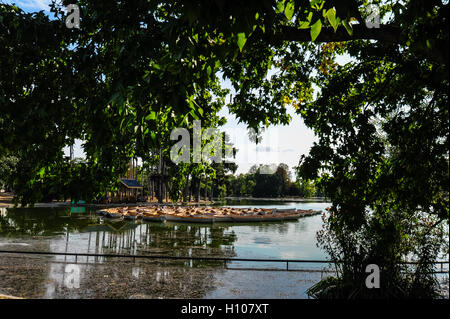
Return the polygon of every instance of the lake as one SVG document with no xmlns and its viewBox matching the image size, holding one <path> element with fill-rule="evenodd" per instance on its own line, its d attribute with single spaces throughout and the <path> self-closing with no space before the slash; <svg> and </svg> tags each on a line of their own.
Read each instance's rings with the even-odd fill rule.
<svg viewBox="0 0 450 319">
<path fill-rule="evenodd" d="M 304 217 L 296 221 L 247 224 L 217 223 L 212 225 L 169 223 L 150 223 L 107 219 L 95 214 L 95 208 L 85 207 L 58 208 L 2 209 L 0 217 L 0 250 L 67 252 L 105 254 L 165 255 L 174 256 L 250 258 L 267 259 L 326 259 L 325 253 L 316 246 L 316 232 L 321 228 L 322 220 L 320 215 Z M 39 298 L 70 298 L 89 297 L 108 298 L 112 297 L 129 298 L 145 297 L 244 298 L 267 298 L 288 297 L 296 298 L 305 297 L 305 290 L 314 282 L 320 279 L 318 274 L 280 271 L 258 271 L 253 268 L 284 269 L 286 264 L 263 262 L 227 262 L 227 268 L 253 269 L 249 270 L 236 270 L 224 269 L 223 262 L 198 260 L 158 260 L 132 261 L 121 258 L 58 256 L 3 255 L 0 265 L 0 292 Z M 225 206 L 240 207 L 291 208 L 323 210 L 331 204 L 318 202 L 286 202 L 228 201 Z M 82 278 L 80 288 L 69 289 L 66 282 L 67 266 L 75 264 Z M 289 269 L 320 269 L 324 264 L 290 264 Z M 35 274 L 20 280 L 20 271 Z M 108 284 L 112 277 L 114 284 Z"/>
</svg>

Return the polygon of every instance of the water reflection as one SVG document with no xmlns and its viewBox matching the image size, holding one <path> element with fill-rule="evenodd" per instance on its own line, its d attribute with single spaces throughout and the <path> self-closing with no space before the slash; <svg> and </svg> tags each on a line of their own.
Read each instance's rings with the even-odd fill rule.
<svg viewBox="0 0 450 319">
<path fill-rule="evenodd" d="M 85 213 L 71 213 L 69 209 L 49 209 L 38 208 L 34 209 L 9 209 L 5 215 L 0 216 L 0 242 L 3 246 L 8 245 L 17 245 L 18 239 L 25 246 L 29 246 L 29 250 L 37 250 L 43 247 L 37 243 L 47 242 L 50 252 L 71 252 L 105 254 L 136 254 L 145 255 L 152 254 L 178 256 L 204 256 L 229 257 L 234 256 L 233 245 L 236 239 L 234 231 L 228 231 L 229 226 L 207 226 L 169 223 L 165 224 L 128 221 L 124 220 L 110 220 L 100 217 L 88 209 Z M 89 257 L 96 262 L 103 262 L 100 257 Z M 194 266 L 203 263 L 200 261 L 195 261 Z M 58 257 L 67 260 L 74 257 Z"/>
<path fill-rule="evenodd" d="M 143 261 L 133 262 L 125 260 L 117 260 L 108 263 L 58 262 L 51 258 L 37 257 L 16 257 L 8 255 L 0 257 L 0 293 L 30 298 L 175 298 L 201 298 L 215 287 L 214 275 L 223 272 L 223 269 L 205 268 L 190 268 L 159 264 Z"/>
<path fill-rule="evenodd" d="M 84 212 L 73 212 L 73 208 L 50 208 L 12 209 L 4 210 L 0 216 L 0 246 L 22 245 L 24 249 L 37 250 L 45 246 L 52 252 L 71 252 L 105 254 L 150 254 L 180 256 L 199 256 L 269 258 L 296 258 L 323 259 L 324 253 L 316 247 L 315 235 L 322 222 L 319 215 L 299 219 L 298 221 L 270 222 L 251 224 L 227 224 L 201 225 L 197 224 L 155 223 L 108 219 L 96 215 L 92 208 L 86 207 Z M 325 209 L 327 203 L 288 203 L 303 209 Z M 264 207 L 283 207 L 287 204 L 270 203 Z M 92 261 L 103 262 L 101 258 L 97 257 Z M 235 205 L 241 207 L 255 207 L 247 203 L 245 206 Z M 201 265 L 201 262 L 193 261 L 193 265 Z"/>
<path fill-rule="evenodd" d="M 85 210 L 62 208 L 9 209 L 0 211 L 0 250 L 13 250 L 117 254 L 225 257 L 323 259 L 324 255 L 316 246 L 315 234 L 321 224 L 320 216 L 313 216 L 294 221 L 277 223 L 201 225 L 197 224 L 153 223 L 106 219 L 95 214 L 94 209 L 84 206 Z M 224 271 L 222 262 L 195 260 L 137 260 L 118 258 L 59 256 L 22 256 L 2 255 L 0 263 L 0 292 L 38 298 L 120 298 L 159 297 L 197 298 L 214 295 L 213 291 L 229 280 L 227 276 L 220 276 Z M 327 203 L 293 203 L 296 207 L 304 209 L 324 209 Z M 74 269 L 78 269 L 79 288 L 74 288 Z M 233 262 L 227 266 L 253 267 L 257 265 Z M 267 207 L 282 207 L 286 204 L 270 203 Z"/>
</svg>

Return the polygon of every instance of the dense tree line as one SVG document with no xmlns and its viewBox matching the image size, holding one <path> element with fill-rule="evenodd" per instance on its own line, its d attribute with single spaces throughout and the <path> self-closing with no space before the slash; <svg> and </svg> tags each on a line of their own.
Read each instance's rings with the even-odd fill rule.
<svg viewBox="0 0 450 319">
<path fill-rule="evenodd" d="M 277 166 L 273 167 L 269 165 L 256 165 L 250 168 L 249 172 L 245 174 L 233 175 L 229 175 L 224 184 L 226 191 L 226 196 L 237 197 L 252 197 L 259 198 L 268 197 L 272 198 L 285 197 L 322 197 L 325 195 L 316 186 L 313 181 L 303 180 L 297 176 L 293 181 L 290 173 L 289 168 L 286 164 L 281 163 Z"/>
</svg>

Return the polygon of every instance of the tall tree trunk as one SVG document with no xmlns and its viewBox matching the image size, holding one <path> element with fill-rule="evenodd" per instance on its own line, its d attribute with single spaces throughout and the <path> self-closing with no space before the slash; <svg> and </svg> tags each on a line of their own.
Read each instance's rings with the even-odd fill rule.
<svg viewBox="0 0 450 319">
<path fill-rule="evenodd" d="M 165 178 L 165 193 L 166 203 L 168 203 L 169 199 L 169 185 L 168 180 L 169 179 Z"/>
<path fill-rule="evenodd" d="M 196 202 L 199 202 L 200 200 L 201 184 L 201 179 L 202 177 L 200 176 L 197 183 L 196 194 Z"/>
<path fill-rule="evenodd" d="M 160 203 L 160 205 L 163 201 L 163 183 L 162 179 L 163 173 L 163 166 L 162 155 L 162 151 L 163 150 L 159 149 L 159 154 L 158 173 L 158 197 L 157 195 L 158 203 Z"/>
<path fill-rule="evenodd" d="M 189 184 L 189 174 L 186 174 L 186 178 L 185 185 L 183 191 L 183 202 L 187 202 L 188 198 Z"/>
<path fill-rule="evenodd" d="M 209 196 L 209 200 L 212 201 L 213 195 L 214 183 L 214 179 L 211 179 L 211 187 Z"/>
<path fill-rule="evenodd" d="M 194 177 L 191 177 L 190 184 L 188 190 L 189 190 L 188 201 L 191 202 L 192 188 L 193 183 L 194 179 Z"/>
<path fill-rule="evenodd" d="M 153 201 L 154 191 L 154 177 L 152 177 L 151 182 L 151 201 Z"/>
</svg>

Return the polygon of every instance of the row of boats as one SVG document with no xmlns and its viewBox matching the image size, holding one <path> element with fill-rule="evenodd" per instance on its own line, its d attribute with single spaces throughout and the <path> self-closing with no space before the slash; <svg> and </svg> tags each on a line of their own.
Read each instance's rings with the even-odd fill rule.
<svg viewBox="0 0 450 319">
<path fill-rule="evenodd" d="M 301 217 L 321 214 L 322 211 L 289 209 L 246 208 L 216 207 L 162 206 L 139 206 L 137 207 L 117 207 L 98 210 L 97 214 L 110 218 L 132 220 L 141 219 L 145 221 L 156 222 L 163 222 L 167 221 L 197 223 L 232 222 L 251 222 L 274 221 L 295 220 Z"/>
</svg>

